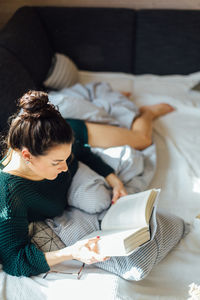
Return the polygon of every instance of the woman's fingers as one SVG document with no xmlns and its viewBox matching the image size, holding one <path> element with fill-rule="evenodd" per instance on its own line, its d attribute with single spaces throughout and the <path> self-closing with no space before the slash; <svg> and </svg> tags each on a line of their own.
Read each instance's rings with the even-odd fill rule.
<svg viewBox="0 0 200 300">
<path fill-rule="evenodd" d="M 97 237 L 89 240 L 88 241 L 86 245 L 87 248 L 90 252 L 91 257 L 88 263 L 91 264 L 89 263 L 94 263 L 108 260 L 111 257 L 106 256 L 102 256 L 100 253 L 99 255 L 98 242 L 100 238 L 98 235 Z"/>
<path fill-rule="evenodd" d="M 90 264 L 104 261 L 110 258 L 108 257 L 100 254 L 99 251 L 98 246 L 98 242 L 100 238 L 98 235 L 97 237 L 86 240 L 83 240 L 76 243 L 72 246 L 72 254 L 73 258 L 83 262 L 83 263 Z"/>
<path fill-rule="evenodd" d="M 120 196 L 120 194 L 119 189 L 115 188 L 113 190 L 112 204 L 113 204 L 117 201 Z"/>
<path fill-rule="evenodd" d="M 88 249 L 94 252 L 98 253 L 98 241 L 100 237 L 98 235 L 98 237 L 88 240 L 87 246 L 86 247 L 90 248 Z"/>
<path fill-rule="evenodd" d="M 112 204 L 116 203 L 117 200 L 121 197 L 127 195 L 127 193 L 124 187 L 119 187 L 121 188 L 115 188 L 113 189 L 113 193 Z"/>
</svg>

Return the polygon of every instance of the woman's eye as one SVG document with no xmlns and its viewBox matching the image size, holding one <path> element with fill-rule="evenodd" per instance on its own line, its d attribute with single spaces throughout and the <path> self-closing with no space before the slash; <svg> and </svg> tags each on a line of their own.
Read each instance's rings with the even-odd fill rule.
<svg viewBox="0 0 200 300">
<path fill-rule="evenodd" d="M 52 166 L 57 166 L 59 164 L 57 163 L 52 163 Z"/>
</svg>

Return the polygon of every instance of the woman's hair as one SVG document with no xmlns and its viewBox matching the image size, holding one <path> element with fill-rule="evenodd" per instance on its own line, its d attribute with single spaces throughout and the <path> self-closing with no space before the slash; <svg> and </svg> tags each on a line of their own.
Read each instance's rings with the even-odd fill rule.
<svg viewBox="0 0 200 300">
<path fill-rule="evenodd" d="M 35 91 L 31 90 L 23 95 L 21 99 L 19 99 L 17 104 L 19 111 L 14 115 L 9 118 L 10 126 L 7 137 L 7 148 L 16 149 L 20 150 L 24 147 L 27 147 L 31 154 L 35 156 L 44 155 L 47 153 L 50 148 L 56 145 L 65 143 L 69 144 L 73 142 L 73 134 L 72 130 L 70 126 L 64 119 L 54 105 L 49 102 L 48 94 L 42 91 Z"/>
</svg>

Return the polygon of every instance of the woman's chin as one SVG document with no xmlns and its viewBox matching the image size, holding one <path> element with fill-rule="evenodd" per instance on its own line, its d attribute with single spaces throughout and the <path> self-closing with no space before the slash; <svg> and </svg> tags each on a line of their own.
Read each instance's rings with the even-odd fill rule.
<svg viewBox="0 0 200 300">
<path fill-rule="evenodd" d="M 52 180 L 56 179 L 59 174 L 54 174 L 56 175 L 49 176 L 45 179 Z"/>
</svg>

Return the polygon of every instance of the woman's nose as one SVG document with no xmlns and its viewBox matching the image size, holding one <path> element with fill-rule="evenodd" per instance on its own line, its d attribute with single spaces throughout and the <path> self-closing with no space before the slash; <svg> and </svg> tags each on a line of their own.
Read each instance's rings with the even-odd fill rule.
<svg viewBox="0 0 200 300">
<path fill-rule="evenodd" d="M 68 166 L 66 162 L 63 162 L 62 166 L 61 167 L 62 171 L 64 172 L 68 171 Z"/>
</svg>

